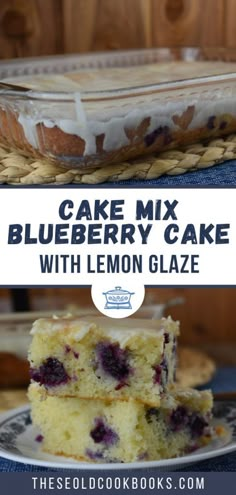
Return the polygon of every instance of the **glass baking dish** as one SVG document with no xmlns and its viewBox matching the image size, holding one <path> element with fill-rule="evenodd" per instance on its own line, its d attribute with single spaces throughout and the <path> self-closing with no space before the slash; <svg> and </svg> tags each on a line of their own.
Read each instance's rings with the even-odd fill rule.
<svg viewBox="0 0 236 495">
<path fill-rule="evenodd" d="M 212 49 L 204 51 L 197 48 L 171 49 L 164 48 L 147 50 L 49 57 L 0 62 L 0 143 L 35 157 L 45 157 L 64 165 L 81 169 L 89 169 L 106 164 L 137 158 L 153 153 L 175 148 L 207 139 L 212 139 L 232 133 L 236 131 L 236 73 L 235 52 Z"/>
</svg>

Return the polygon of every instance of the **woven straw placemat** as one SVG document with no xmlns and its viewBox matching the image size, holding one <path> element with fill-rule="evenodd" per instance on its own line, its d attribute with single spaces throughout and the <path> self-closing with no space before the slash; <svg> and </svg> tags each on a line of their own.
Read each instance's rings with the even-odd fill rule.
<svg viewBox="0 0 236 495">
<path fill-rule="evenodd" d="M 41 184 L 53 184 L 57 185 L 70 184 L 97 184 L 105 182 L 117 182 L 130 179 L 139 179 L 144 180 L 157 178 L 165 174 L 172 175 L 176 175 L 195 170 L 203 169 L 236 157 L 236 134 L 223 138 L 215 139 L 205 144 L 197 144 L 189 146 L 181 150 L 172 150 L 130 161 L 105 166 L 88 171 L 79 171 L 76 169 L 69 169 L 45 159 L 37 159 L 28 157 L 4 147 L 0 145 L 0 183 L 20 185 Z"/>
<path fill-rule="evenodd" d="M 184 387 L 194 387 L 206 384 L 211 380 L 216 370 L 216 365 L 213 359 L 203 352 L 199 350 L 183 346 L 180 346 L 178 350 L 178 357 L 177 380 L 178 384 Z"/>
<path fill-rule="evenodd" d="M 27 403 L 28 401 L 27 396 L 27 392 L 26 388 L 24 389 L 8 389 L 0 391 L 0 413 L 18 407 Z"/>
</svg>

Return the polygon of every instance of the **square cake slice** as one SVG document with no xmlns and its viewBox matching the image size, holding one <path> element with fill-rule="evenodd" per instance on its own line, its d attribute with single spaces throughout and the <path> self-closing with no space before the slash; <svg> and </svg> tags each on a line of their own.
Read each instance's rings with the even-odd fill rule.
<svg viewBox="0 0 236 495">
<path fill-rule="evenodd" d="M 137 401 L 108 401 L 50 396 L 45 389 L 37 384 L 31 384 L 29 391 L 29 398 L 31 402 L 33 424 L 39 428 L 42 441 L 42 449 L 52 454 L 66 456 L 91 462 L 132 462 L 140 460 L 156 460 L 166 458 L 171 458 L 186 454 L 208 443 L 212 439 L 213 429 L 210 425 L 212 404 L 212 394 L 208 391 L 199 392 L 191 389 L 175 389 L 168 395 L 162 397 L 160 407 L 150 407 Z"/>
<path fill-rule="evenodd" d="M 152 321 L 143 319 L 136 319 L 114 320 L 104 317 L 88 317 L 79 318 L 75 317 L 40 319 L 34 323 L 32 331 L 33 338 L 29 353 L 31 379 L 45 388 L 50 395 L 87 398 L 128 400 L 132 398 L 153 406 L 158 406 L 160 402 L 160 394 L 167 389 L 169 384 L 174 383 L 176 364 L 176 338 L 179 332 L 179 324 L 170 318 Z"/>
</svg>

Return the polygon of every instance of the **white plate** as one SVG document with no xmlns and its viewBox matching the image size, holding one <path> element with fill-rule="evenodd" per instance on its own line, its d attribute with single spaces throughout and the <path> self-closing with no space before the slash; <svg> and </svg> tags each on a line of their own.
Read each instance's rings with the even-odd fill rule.
<svg viewBox="0 0 236 495">
<path fill-rule="evenodd" d="M 110 464 L 98 463 L 94 464 L 82 462 L 77 462 L 73 459 L 50 455 L 42 452 L 36 438 L 39 433 L 36 428 L 32 426 L 30 418 L 30 410 L 29 406 L 24 406 L 10 411 L 0 416 L 0 456 L 10 460 L 28 464 L 51 468 L 62 468 L 88 470 L 109 470 L 133 468 L 136 469 L 154 467 L 161 470 L 165 469 L 174 470 L 184 466 L 232 452 L 236 450 L 236 401 L 219 401 L 215 403 L 214 411 L 214 415 L 216 419 L 224 420 L 224 424 L 227 428 L 229 432 L 228 436 L 220 439 L 214 440 L 206 447 L 199 449 L 193 453 L 179 458 L 154 461 L 142 461 L 130 463 L 116 463 Z"/>
</svg>

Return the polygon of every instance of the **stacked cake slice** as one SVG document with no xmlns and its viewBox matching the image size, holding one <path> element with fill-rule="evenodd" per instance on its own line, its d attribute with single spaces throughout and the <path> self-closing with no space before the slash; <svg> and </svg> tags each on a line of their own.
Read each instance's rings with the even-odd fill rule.
<svg viewBox="0 0 236 495">
<path fill-rule="evenodd" d="M 174 386 L 176 363 L 176 342 L 179 331 L 178 325 L 169 318 L 156 321 L 132 319 L 114 320 L 109 318 L 89 317 L 82 319 L 69 317 L 63 318 L 41 319 L 35 322 L 32 330 L 33 338 L 29 354 L 32 381 L 29 391 L 29 396 L 32 406 L 32 417 L 34 424 L 40 428 L 43 438 L 43 449 L 51 453 L 64 455 L 83 460 L 102 462 L 130 462 L 142 459 L 149 460 L 178 456 L 197 448 L 210 438 L 211 430 L 209 426 L 212 406 L 212 397 L 210 392 L 198 392 L 190 389 L 180 390 Z"/>
</svg>

